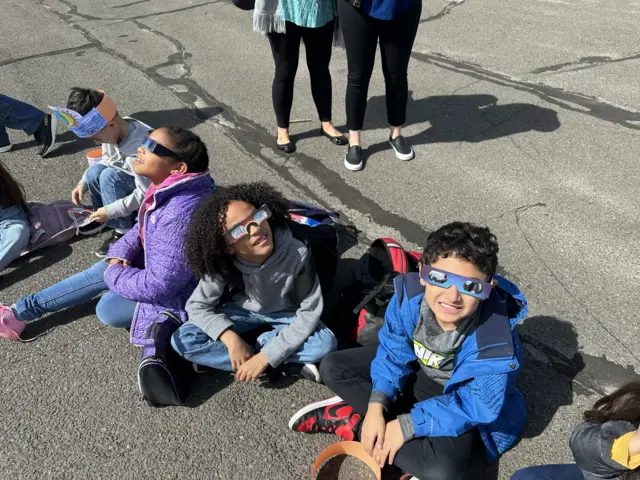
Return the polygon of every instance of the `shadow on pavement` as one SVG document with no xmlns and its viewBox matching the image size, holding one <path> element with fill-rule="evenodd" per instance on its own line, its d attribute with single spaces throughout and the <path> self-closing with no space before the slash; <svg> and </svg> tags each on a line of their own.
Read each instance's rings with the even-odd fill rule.
<svg viewBox="0 0 640 480">
<path fill-rule="evenodd" d="M 31 254 L 16 260 L 11 263 L 12 270 L 8 273 L 0 275 L 0 289 L 6 289 L 52 266 L 70 256 L 73 250 L 69 244 L 63 244 L 37 251 Z"/>
<path fill-rule="evenodd" d="M 87 316 L 94 315 L 99 298 L 95 298 L 90 301 L 83 304 L 72 307 L 59 311 L 40 319 L 29 322 L 23 337 L 26 340 L 33 339 L 50 331 L 57 327 L 65 325 L 73 322 Z"/>
</svg>

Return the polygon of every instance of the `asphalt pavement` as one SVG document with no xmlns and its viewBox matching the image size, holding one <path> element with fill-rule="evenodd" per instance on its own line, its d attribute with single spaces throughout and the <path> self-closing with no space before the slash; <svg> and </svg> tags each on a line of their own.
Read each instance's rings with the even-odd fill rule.
<svg viewBox="0 0 640 480">
<path fill-rule="evenodd" d="M 500 272 L 519 285 L 529 298 L 529 317 L 518 327 L 528 356 L 518 384 L 526 397 L 529 420 L 522 440 L 486 476 L 505 479 L 522 466 L 571 461 L 567 438 L 583 412 L 600 396 L 629 380 L 640 380 L 640 300 L 636 292 L 640 279 L 639 198 L 640 100 L 636 81 L 640 75 L 640 3 L 620 0 L 542 0 L 501 2 L 494 0 L 426 0 L 409 70 L 410 96 L 406 132 L 417 152 L 412 162 L 398 161 L 388 147 L 382 73 L 378 61 L 371 84 L 363 143 L 367 163 L 363 172 L 347 172 L 343 166 L 344 149 L 321 137 L 304 60 L 300 59 L 291 128 L 299 152 L 288 157 L 275 149 L 275 122 L 271 101 L 273 63 L 267 40 L 251 31 L 251 16 L 226 1 L 141 0 L 132 2 L 76 0 L 1 0 L 0 5 L 0 92 L 40 106 L 65 104 L 69 88 L 75 85 L 105 89 L 121 111 L 154 126 L 175 124 L 194 129 L 209 145 L 212 172 L 219 186 L 262 179 L 291 196 L 342 212 L 342 220 L 358 232 L 358 242 L 345 252 L 342 273 L 376 236 L 392 236 L 408 248 L 418 248 L 429 232 L 454 219 L 487 224 L 500 240 Z M 150 409 L 140 398 L 135 379 L 139 351 L 128 344 L 126 333 L 101 326 L 91 304 L 45 317 L 27 327 L 30 334 L 45 334 L 30 344 L 0 343 L 0 403 L 4 412 L 0 430 L 0 479 L 308 479 L 315 456 L 336 438 L 295 434 L 287 430 L 287 420 L 300 406 L 330 394 L 326 388 L 303 380 L 266 386 L 233 383 L 228 376 L 212 373 L 199 376 L 187 408 Z M 29 199 L 43 201 L 67 198 L 87 165 L 83 153 L 92 146 L 59 128 L 59 144 L 49 158 L 39 159 L 33 142 L 21 132 L 10 132 L 15 148 L 1 159 L 25 185 Z M 1 276 L 0 302 L 7 304 L 84 269 L 98 260 L 93 253 L 104 235 L 48 250 L 16 262 Z M 335 48 L 332 61 L 334 121 L 344 131 L 344 99 L 347 69 L 344 51 Z"/>
</svg>

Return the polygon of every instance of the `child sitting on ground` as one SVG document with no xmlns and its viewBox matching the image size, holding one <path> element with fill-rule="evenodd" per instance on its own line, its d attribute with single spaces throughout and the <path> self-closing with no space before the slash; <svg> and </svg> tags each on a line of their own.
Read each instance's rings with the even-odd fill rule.
<svg viewBox="0 0 640 480">
<path fill-rule="evenodd" d="M 493 461 L 516 441 L 525 422 L 524 399 L 514 385 L 523 357 L 521 345 L 513 327 L 527 314 L 526 301 L 515 285 L 496 275 L 498 246 L 495 236 L 487 229 L 467 223 L 455 222 L 444 226 L 429 235 L 420 262 L 420 272 L 399 276 L 394 280 L 395 292 L 386 310 L 385 321 L 379 334 L 379 346 L 357 348 L 333 353 L 323 360 L 320 371 L 325 384 L 339 396 L 309 405 L 299 411 L 290 419 L 289 428 L 302 433 L 332 432 L 348 440 L 357 439 L 381 467 L 388 461 L 421 480 L 463 478 L 473 451 L 482 440 L 489 461 Z"/>
<path fill-rule="evenodd" d="M 24 249 L 28 244 L 30 236 L 30 228 L 26 213 L 27 209 L 24 190 L 21 184 L 16 181 L 0 161 L 0 272 L 6 268 L 9 264 L 20 255 L 20 251 Z"/>
<path fill-rule="evenodd" d="M 198 136 L 187 130 L 177 127 L 162 127 L 152 132 L 139 148 L 133 167 L 137 175 L 144 175 L 151 183 L 140 209 L 138 224 L 112 246 L 108 253 L 109 261 L 101 260 L 91 267 L 41 291 L 27 295 L 10 307 L 0 304 L 0 337 L 18 341 L 28 322 L 43 315 L 87 302 L 105 291 L 97 305 L 96 314 L 101 322 L 110 326 L 131 329 L 131 343 L 143 346 L 146 329 L 165 311 L 183 321 L 187 320 L 184 305 L 198 283 L 184 259 L 184 246 L 191 217 L 196 208 L 211 196 L 211 178 L 208 171 L 209 159 L 206 147 Z"/>
<path fill-rule="evenodd" d="M 101 258 L 106 255 L 110 245 L 130 230 L 133 225 L 132 215 L 139 209 L 149 182 L 145 177 L 136 174 L 133 167 L 137 150 L 151 131 L 148 126 L 134 119 L 121 117 L 114 104 L 103 91 L 75 87 L 71 89 L 66 109 L 50 107 L 53 113 L 66 124 L 70 126 L 73 133 L 82 138 L 87 138 L 102 146 L 102 160 L 87 169 L 79 183 L 72 192 L 72 201 L 81 206 L 83 194 L 88 190 L 91 197 L 93 212 L 92 217 L 94 221 L 82 228 L 82 234 L 90 234 L 100 232 L 105 225 L 114 231 L 94 253 Z"/>
<path fill-rule="evenodd" d="M 301 365 L 301 373 L 305 378 L 320 381 L 318 369 L 314 364 L 336 349 L 337 342 L 333 334 L 320 320 L 323 307 L 323 297 L 310 252 L 304 244 L 293 238 L 287 223 L 288 202 L 280 193 L 265 183 L 233 185 L 224 193 L 209 200 L 195 215 L 187 241 L 187 259 L 200 282 L 187 304 L 188 321 L 172 336 L 172 346 L 179 355 L 195 364 L 235 373 L 239 381 L 254 381 L 270 367 L 275 368 L 286 362 Z M 273 329 L 258 335 L 255 349 L 241 338 L 240 334 L 262 327 L 269 326 Z M 233 295 L 224 293 L 234 286 L 242 286 L 242 291 Z"/>
</svg>

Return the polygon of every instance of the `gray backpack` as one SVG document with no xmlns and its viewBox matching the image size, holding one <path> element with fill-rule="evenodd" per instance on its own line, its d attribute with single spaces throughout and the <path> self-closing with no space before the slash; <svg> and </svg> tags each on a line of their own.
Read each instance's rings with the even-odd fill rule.
<svg viewBox="0 0 640 480">
<path fill-rule="evenodd" d="M 74 237 L 80 234 L 80 227 L 90 222 L 89 216 L 90 212 L 75 213 L 71 213 L 72 210 L 78 210 L 78 207 L 70 201 L 66 200 L 59 200 L 49 204 L 45 204 L 40 202 L 27 202 L 28 209 L 27 214 L 30 225 L 30 239 L 26 249 L 21 252 L 21 256 L 42 248 L 68 242 Z"/>
</svg>

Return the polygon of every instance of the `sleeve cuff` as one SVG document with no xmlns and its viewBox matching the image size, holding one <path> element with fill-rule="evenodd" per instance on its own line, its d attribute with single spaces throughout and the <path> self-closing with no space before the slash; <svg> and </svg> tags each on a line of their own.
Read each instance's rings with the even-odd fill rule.
<svg viewBox="0 0 640 480">
<path fill-rule="evenodd" d="M 275 343 L 272 340 L 259 351 L 263 354 L 271 367 L 276 368 L 282 363 L 283 363 L 286 358 Z"/>
<path fill-rule="evenodd" d="M 371 395 L 368 403 L 378 403 L 382 405 L 385 411 L 389 411 L 392 402 L 390 397 L 385 393 L 381 391 L 373 391 Z"/>
<path fill-rule="evenodd" d="M 415 438 L 415 431 L 413 426 L 413 422 L 410 414 L 403 414 L 396 417 L 399 422 L 404 441 L 406 442 L 414 438 Z"/>
</svg>

